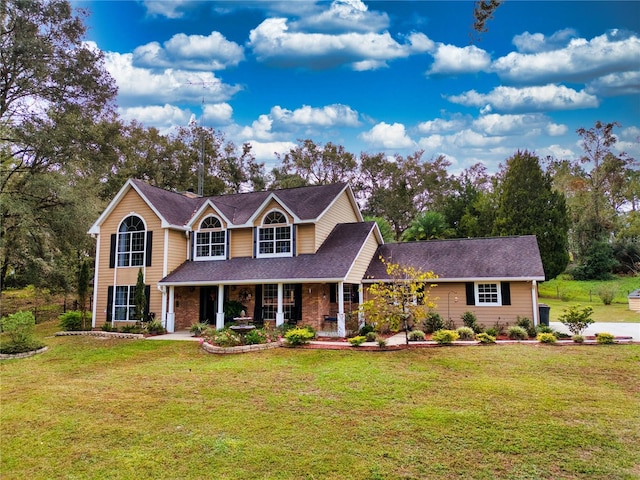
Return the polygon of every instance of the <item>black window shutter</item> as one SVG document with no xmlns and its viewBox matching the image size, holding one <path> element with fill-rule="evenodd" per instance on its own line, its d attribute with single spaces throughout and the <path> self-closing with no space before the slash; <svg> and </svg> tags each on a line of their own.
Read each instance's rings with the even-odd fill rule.
<svg viewBox="0 0 640 480">
<path fill-rule="evenodd" d="M 107 296 L 107 301 L 106 318 L 107 322 L 111 322 L 112 321 L 113 299 L 113 293 L 114 289 L 113 285 L 108 287 Z"/>
<path fill-rule="evenodd" d="M 510 284 L 509 282 L 501 282 L 501 287 L 502 305 L 511 305 Z"/>
<path fill-rule="evenodd" d="M 255 288 L 255 296 L 254 317 L 254 321 L 262 321 L 262 284 L 257 284 Z"/>
<path fill-rule="evenodd" d="M 294 299 L 295 303 L 293 315 L 294 315 L 294 318 L 289 320 L 294 320 L 296 323 L 302 319 L 302 284 L 294 284 Z"/>
<path fill-rule="evenodd" d="M 475 290 L 474 283 L 472 282 L 466 282 L 466 304 L 469 305 L 475 305 Z"/>
<path fill-rule="evenodd" d="M 292 232 L 292 256 L 296 256 L 296 230 L 297 230 L 295 225 L 293 225 L 291 226 Z"/>
<path fill-rule="evenodd" d="M 225 233 L 225 241 L 226 245 L 225 252 L 226 253 L 225 257 L 226 259 L 230 259 L 230 234 L 228 230 L 226 230 Z"/>
<path fill-rule="evenodd" d="M 258 227 L 254 227 L 253 234 L 253 258 L 256 258 L 257 256 L 257 243 L 258 231 Z"/>
<path fill-rule="evenodd" d="M 146 261 L 145 265 L 148 267 L 152 266 L 151 265 L 152 259 L 152 240 L 153 234 L 152 230 L 147 232 L 146 251 Z"/>
<path fill-rule="evenodd" d="M 151 313 L 150 310 L 150 287 L 149 285 L 145 285 L 145 296 L 146 300 L 145 311 L 147 316 Z"/>
<path fill-rule="evenodd" d="M 110 251 L 109 264 L 109 268 L 115 268 L 116 250 L 116 246 L 117 234 L 112 234 L 110 240 Z"/>
</svg>

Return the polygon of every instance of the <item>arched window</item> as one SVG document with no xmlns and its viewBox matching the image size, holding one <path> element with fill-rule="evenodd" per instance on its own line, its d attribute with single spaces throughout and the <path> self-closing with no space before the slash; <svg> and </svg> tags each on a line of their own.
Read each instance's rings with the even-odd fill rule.
<svg viewBox="0 0 640 480">
<path fill-rule="evenodd" d="M 145 263 L 145 245 L 146 231 L 144 223 L 142 219 L 135 215 L 131 215 L 124 220 L 120 225 L 118 232 L 117 265 L 125 267 L 134 266 L 143 266 Z"/>
<path fill-rule="evenodd" d="M 216 216 L 208 216 L 201 223 L 199 229 L 196 233 L 195 250 L 195 259 L 226 259 L 226 232 L 223 228 L 222 222 Z"/>
<path fill-rule="evenodd" d="M 257 257 L 263 257 L 292 256 L 292 226 L 288 224 L 287 218 L 282 212 L 276 211 L 272 211 L 264 217 L 262 224 L 258 229 L 258 246 Z"/>
</svg>

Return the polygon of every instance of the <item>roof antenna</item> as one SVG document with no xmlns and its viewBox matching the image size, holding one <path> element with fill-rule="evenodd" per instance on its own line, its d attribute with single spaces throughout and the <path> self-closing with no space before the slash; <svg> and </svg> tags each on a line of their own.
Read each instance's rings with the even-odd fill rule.
<svg viewBox="0 0 640 480">
<path fill-rule="evenodd" d="M 204 148 L 205 144 L 204 129 L 204 104 L 205 100 L 204 93 L 204 89 L 216 82 L 205 81 L 195 82 L 188 81 L 187 85 L 197 85 L 202 86 L 203 90 L 200 123 L 200 145 L 198 169 L 198 194 L 201 198 L 203 196 L 204 182 Z M 193 123 L 197 123 L 194 119 Z"/>
</svg>

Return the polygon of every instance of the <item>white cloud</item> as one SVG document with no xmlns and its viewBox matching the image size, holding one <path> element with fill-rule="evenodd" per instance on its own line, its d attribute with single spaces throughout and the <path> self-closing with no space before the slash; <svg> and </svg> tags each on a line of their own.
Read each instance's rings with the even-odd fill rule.
<svg viewBox="0 0 640 480">
<path fill-rule="evenodd" d="M 367 68 L 379 68 L 386 65 L 386 61 L 407 57 L 413 54 L 424 52 L 429 40 L 422 34 L 415 34 L 407 38 L 408 43 L 398 43 L 388 32 L 378 33 L 362 33 L 354 32 L 332 35 L 321 33 L 309 33 L 290 31 L 286 18 L 268 18 L 251 31 L 249 44 L 259 61 L 287 67 L 300 66 L 315 69 L 324 69 L 346 64 L 351 64 L 360 70 Z"/>
<path fill-rule="evenodd" d="M 120 116 L 126 121 L 136 121 L 141 123 L 146 126 L 153 126 L 163 131 L 170 129 L 178 125 L 186 126 L 192 114 L 190 110 L 186 109 L 182 109 L 172 105 L 166 104 L 162 106 L 155 105 L 124 108 L 119 109 Z"/>
<path fill-rule="evenodd" d="M 380 122 L 368 131 L 362 133 L 359 137 L 366 142 L 375 147 L 380 147 L 388 149 L 400 149 L 413 147 L 414 143 L 405 131 L 405 126 L 400 123 L 395 123 L 391 125 L 384 122 Z"/>
<path fill-rule="evenodd" d="M 640 95 L 640 70 L 638 71 L 614 73 L 603 76 L 592 81 L 587 84 L 585 91 L 596 95 L 605 96 L 636 95 Z"/>
<path fill-rule="evenodd" d="M 637 71 L 640 64 L 640 38 L 634 34 L 630 34 L 618 30 L 614 30 L 606 34 L 596 37 L 589 41 L 582 39 L 572 39 L 565 48 L 548 51 L 543 51 L 531 54 L 512 52 L 494 62 L 492 68 L 502 79 L 517 82 L 532 84 L 539 84 L 566 80 L 585 81 L 615 72 Z"/>
<path fill-rule="evenodd" d="M 274 135 L 272 131 L 273 119 L 268 115 L 263 114 L 259 116 L 257 120 L 253 121 L 251 126 L 243 127 L 238 135 L 245 140 L 254 139 L 262 141 L 270 141 L 274 139 Z"/>
<path fill-rule="evenodd" d="M 567 147 L 556 144 L 553 144 L 546 147 L 543 147 L 537 150 L 536 153 L 539 158 L 545 158 L 548 156 L 558 159 L 564 159 L 573 160 L 578 158 L 579 154 Z"/>
<path fill-rule="evenodd" d="M 434 120 L 426 121 L 418 124 L 418 131 L 422 134 L 428 134 L 455 131 L 462 129 L 465 125 L 465 121 L 461 119 L 446 120 L 444 119 L 436 119 Z"/>
<path fill-rule="evenodd" d="M 324 10 L 317 14 L 304 17 L 293 24 L 296 28 L 305 29 L 312 29 L 317 32 L 348 31 L 357 31 L 366 32 L 377 31 L 389 27 L 389 19 L 387 14 L 383 12 L 373 12 L 369 11 L 367 5 L 360 0 L 334 0 L 331 4 L 329 10 Z"/>
<path fill-rule="evenodd" d="M 262 142 L 254 140 L 248 140 L 252 147 L 252 152 L 258 162 L 265 162 L 268 171 L 276 165 L 277 161 L 275 153 L 284 154 L 296 147 L 295 143 L 286 141 L 276 142 Z"/>
<path fill-rule="evenodd" d="M 567 126 L 562 124 L 548 123 L 545 128 L 546 132 L 549 136 L 560 136 L 564 135 L 568 132 L 568 128 Z"/>
<path fill-rule="evenodd" d="M 492 146 L 497 146 L 503 143 L 505 137 L 495 136 L 488 136 L 470 129 L 466 129 L 452 135 L 448 138 L 448 142 L 460 148 L 484 148 Z"/>
<path fill-rule="evenodd" d="M 445 145 L 446 141 L 446 137 L 442 135 L 438 134 L 434 134 L 422 138 L 418 141 L 418 145 L 423 149 L 429 152 L 436 151 L 434 150 L 441 149 Z"/>
<path fill-rule="evenodd" d="M 569 40 L 577 35 L 576 30 L 568 28 L 555 32 L 552 36 L 548 37 L 541 33 L 535 33 L 533 34 L 526 32 L 520 35 L 516 35 L 513 39 L 513 43 L 520 52 L 525 53 L 534 53 L 553 50 L 566 46 L 566 45 Z"/>
<path fill-rule="evenodd" d="M 215 124 L 221 124 L 229 122 L 231 120 L 233 113 L 233 108 L 227 103 L 217 103 L 215 104 L 205 104 L 204 109 L 204 116 L 205 122 L 211 122 Z"/>
<path fill-rule="evenodd" d="M 434 62 L 428 72 L 428 74 L 449 74 L 474 73 L 487 70 L 491 64 L 491 60 L 489 54 L 483 50 L 473 45 L 467 46 L 462 48 L 452 45 L 439 44 L 433 54 Z"/>
<path fill-rule="evenodd" d="M 552 136 L 563 135 L 567 130 L 566 125 L 560 125 L 550 122 L 547 116 L 540 114 L 508 114 L 504 115 L 496 114 L 489 114 L 480 117 L 473 122 L 474 129 L 490 135 L 529 136 L 540 135 L 543 131 Z"/>
<path fill-rule="evenodd" d="M 527 111 L 532 112 L 550 110 L 568 110 L 597 107 L 599 103 L 598 98 L 583 91 L 579 92 L 565 86 L 549 84 L 551 85 L 519 88 L 499 86 L 487 94 L 482 94 L 472 90 L 459 95 L 447 97 L 451 102 L 467 106 L 472 106 L 486 109 L 488 104 L 492 110 L 507 111 Z"/>
<path fill-rule="evenodd" d="M 192 70 L 220 70 L 236 65 L 244 59 L 243 48 L 234 42 L 227 40 L 221 33 L 213 31 L 209 36 L 177 34 L 161 46 L 158 42 L 153 42 L 137 47 L 133 53 L 133 66 L 154 69 L 163 68 L 176 68 Z"/>
<path fill-rule="evenodd" d="M 151 16 L 163 16 L 172 19 L 180 18 L 184 15 L 180 10 L 186 5 L 190 3 L 190 0 L 173 0 L 169 1 L 145 0 L 143 4 L 147 10 L 147 14 Z"/>
<path fill-rule="evenodd" d="M 239 91 L 240 87 L 225 84 L 211 72 L 199 72 L 195 74 L 189 71 L 169 69 L 157 72 L 133 66 L 131 53 L 121 54 L 108 51 L 105 55 L 105 66 L 118 85 L 118 98 L 121 106 L 139 105 L 145 103 L 171 103 L 183 101 L 199 104 L 203 97 L 208 102 L 218 103 L 226 101 Z"/>
<path fill-rule="evenodd" d="M 274 121 L 282 124 L 311 125 L 326 127 L 340 126 L 355 127 L 359 126 L 358 113 L 346 105 L 335 104 L 319 108 L 315 108 L 305 105 L 298 109 L 292 111 L 278 106 L 273 107 L 270 114 Z"/>
</svg>

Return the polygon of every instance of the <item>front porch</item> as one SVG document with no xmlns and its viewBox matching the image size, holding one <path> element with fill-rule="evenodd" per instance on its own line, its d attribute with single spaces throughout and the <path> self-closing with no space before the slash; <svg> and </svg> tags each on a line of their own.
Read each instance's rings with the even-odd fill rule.
<svg viewBox="0 0 640 480">
<path fill-rule="evenodd" d="M 219 329 L 234 324 L 243 311 L 246 318 L 242 321 L 259 327 L 270 325 L 276 327 L 284 324 L 307 325 L 313 328 L 319 335 L 326 336 L 344 337 L 348 332 L 358 328 L 359 322 L 359 307 L 362 302 L 362 290 L 359 285 L 342 282 L 332 283 L 292 283 L 227 285 L 223 284 L 199 285 L 171 285 L 163 287 L 162 317 L 165 328 L 170 332 L 188 329 L 195 323 L 207 323 Z"/>
</svg>

